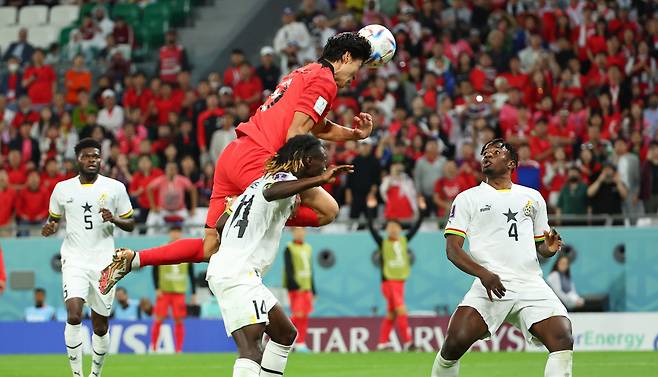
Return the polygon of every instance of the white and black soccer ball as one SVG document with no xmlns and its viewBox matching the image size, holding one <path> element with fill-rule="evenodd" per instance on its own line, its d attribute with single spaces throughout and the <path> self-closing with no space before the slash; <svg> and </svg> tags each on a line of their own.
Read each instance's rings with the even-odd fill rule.
<svg viewBox="0 0 658 377">
<path fill-rule="evenodd" d="M 365 64 L 369 67 L 375 68 L 380 67 L 389 62 L 394 56 L 396 49 L 396 42 L 392 33 L 384 26 L 377 24 L 370 24 L 359 30 L 358 34 L 366 38 L 370 43 L 372 50 L 370 59 Z"/>
</svg>

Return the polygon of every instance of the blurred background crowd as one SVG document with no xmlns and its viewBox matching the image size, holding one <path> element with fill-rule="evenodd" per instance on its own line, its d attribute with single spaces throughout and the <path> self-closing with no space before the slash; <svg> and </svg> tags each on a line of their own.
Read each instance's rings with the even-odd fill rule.
<svg viewBox="0 0 658 377">
<path fill-rule="evenodd" d="M 328 38 L 339 32 L 358 30 L 362 25 L 376 23 L 387 26 L 396 37 L 397 51 L 393 62 L 377 70 L 362 69 L 350 88 L 340 90 L 329 118 L 347 126 L 360 111 L 371 113 L 376 119 L 376 131 L 365 141 L 328 145 L 331 162 L 355 164 L 355 173 L 326 187 L 341 202 L 344 219 L 358 220 L 365 214 L 367 198 L 378 196 L 384 218 L 408 221 L 418 216 L 418 199 L 424 197 L 428 216 L 442 219 L 458 193 L 481 182 L 479 155 L 482 144 L 494 137 L 504 137 L 519 149 L 519 165 L 513 180 L 543 193 L 557 224 L 631 224 L 651 222 L 658 212 L 658 6 L 654 1 L 392 0 L 303 0 L 298 8 L 286 8 L 280 16 L 281 25 L 270 44 L 261 47 L 259 59 L 249 59 L 240 48 L 233 49 L 227 70 L 214 72 L 194 83 L 191 77 L 192 66 L 174 28 L 164 31 L 152 59 L 158 61 L 153 72 L 140 70 L 144 37 L 131 23 L 130 9 L 151 9 L 163 2 L 150 2 L 3 1 L 7 5 L 74 3 L 84 9 L 63 40 L 44 50 L 30 45 L 30 28 L 19 28 L 16 40 L 1 52 L 0 96 L 0 236 L 16 235 L 15 225 L 42 224 L 47 216 L 48 199 L 56 182 L 75 176 L 73 146 L 82 137 L 92 137 L 103 143 L 104 174 L 124 182 L 138 210 L 137 221 L 156 230 L 162 223 L 182 220 L 201 225 L 212 187 L 214 161 L 235 136 L 234 127 L 249 118 L 287 72 L 315 60 Z"/>
</svg>

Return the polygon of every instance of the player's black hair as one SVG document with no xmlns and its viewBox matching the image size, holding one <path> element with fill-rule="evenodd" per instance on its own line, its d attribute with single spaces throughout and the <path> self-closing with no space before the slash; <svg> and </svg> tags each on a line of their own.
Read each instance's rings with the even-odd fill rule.
<svg viewBox="0 0 658 377">
<path fill-rule="evenodd" d="M 84 138 L 78 142 L 74 148 L 75 155 L 78 156 L 83 149 L 88 148 L 96 148 L 100 150 L 102 149 L 101 144 L 97 141 L 91 138 Z"/>
<path fill-rule="evenodd" d="M 265 170 L 267 174 L 275 174 L 281 172 L 297 172 L 303 167 L 305 158 L 316 156 L 322 145 L 319 139 L 312 135 L 308 134 L 295 136 L 287 141 L 277 152 L 277 153 L 266 162 Z"/>
<path fill-rule="evenodd" d="M 570 261 L 569 262 L 571 265 L 571 260 L 567 255 L 563 254 L 559 255 L 554 264 L 551 270 L 551 272 L 558 271 L 558 265 L 559 261 L 563 258 L 565 258 Z M 570 266 L 569 264 L 569 266 L 565 272 L 566 277 L 570 278 Z"/>
<path fill-rule="evenodd" d="M 34 289 L 34 293 L 36 294 L 37 293 L 41 293 L 45 295 L 46 293 L 45 289 L 43 288 L 38 287 Z"/>
<path fill-rule="evenodd" d="M 481 150 L 481 155 L 483 155 L 485 150 L 490 146 L 494 146 L 498 148 L 505 149 L 509 154 L 509 158 L 515 163 L 515 169 L 518 165 L 518 154 L 516 148 L 501 138 L 495 138 L 484 144 Z"/>
<path fill-rule="evenodd" d="M 349 52 L 353 59 L 361 60 L 365 62 L 370 58 L 372 51 L 371 45 L 367 39 L 355 32 L 345 32 L 336 35 L 330 38 L 324 47 L 322 54 L 320 58 L 332 62 L 338 62 L 346 52 Z"/>
</svg>

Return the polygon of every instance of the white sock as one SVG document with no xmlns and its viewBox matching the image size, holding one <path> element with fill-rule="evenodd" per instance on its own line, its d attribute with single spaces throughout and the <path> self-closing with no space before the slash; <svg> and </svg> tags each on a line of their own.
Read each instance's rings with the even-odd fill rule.
<svg viewBox="0 0 658 377">
<path fill-rule="evenodd" d="M 282 345 L 270 340 L 267 344 L 264 351 L 261 363 L 261 369 L 260 376 L 269 377 L 275 377 L 282 376 L 286 366 L 288 355 L 293 347 Z"/>
<path fill-rule="evenodd" d="M 261 367 L 259 364 L 252 360 L 244 358 L 239 358 L 234 362 L 233 377 L 258 377 L 261 369 Z"/>
<path fill-rule="evenodd" d="M 92 339 L 92 360 L 91 377 L 100 377 L 102 371 L 104 360 L 106 356 L 109 349 L 110 343 L 110 337 L 109 332 L 104 335 L 100 336 L 93 334 Z"/>
<path fill-rule="evenodd" d="M 564 350 L 560 351 L 549 353 L 548 359 L 546 364 L 544 376 L 547 377 L 572 377 L 572 362 L 573 350 Z"/>
<path fill-rule="evenodd" d="M 136 251 L 135 250 L 135 255 L 131 263 L 131 271 L 136 271 L 140 270 L 140 257 L 138 252 Z"/>
<path fill-rule="evenodd" d="M 82 328 L 81 324 L 73 325 L 66 323 L 64 334 L 68 357 L 73 376 L 82 377 L 82 333 L 81 335 Z"/>
<path fill-rule="evenodd" d="M 457 377 L 459 374 L 459 360 L 447 360 L 443 358 L 439 352 L 436 357 L 432 368 L 431 377 Z"/>
</svg>

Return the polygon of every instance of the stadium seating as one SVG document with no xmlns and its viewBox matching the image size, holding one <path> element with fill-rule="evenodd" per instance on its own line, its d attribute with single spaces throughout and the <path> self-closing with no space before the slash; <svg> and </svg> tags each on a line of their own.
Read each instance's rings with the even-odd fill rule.
<svg viewBox="0 0 658 377">
<path fill-rule="evenodd" d="M 17 40 L 18 32 L 20 28 L 19 26 L 4 26 L 0 31 L 0 50 L 4 52 L 11 43 Z M 30 38 L 28 34 L 28 39 Z"/>
<path fill-rule="evenodd" d="M 138 6 L 134 4 L 124 3 L 119 3 L 114 6 L 112 10 L 112 18 L 115 19 L 120 17 L 124 19 L 127 23 L 134 27 L 138 26 L 140 18 L 140 10 Z"/>
<path fill-rule="evenodd" d="M 50 12 L 49 20 L 49 24 L 55 26 L 63 27 L 69 25 L 77 20 L 80 10 L 79 6 L 71 5 L 59 5 L 53 7 Z"/>
<path fill-rule="evenodd" d="M 19 19 L 18 24 L 24 26 L 28 26 L 43 25 L 48 23 L 48 6 L 34 5 L 36 6 L 28 6 L 22 7 L 19 11 Z"/>
<path fill-rule="evenodd" d="M 29 29 L 29 41 L 36 47 L 47 48 L 53 43 L 57 41 L 57 33 L 58 27 L 51 25 L 45 25 L 43 26 L 33 27 Z"/>
<path fill-rule="evenodd" d="M 15 25 L 16 23 L 17 15 L 17 11 L 16 7 L 6 6 L 8 7 L 0 7 L 0 26 L 6 26 Z"/>
</svg>

